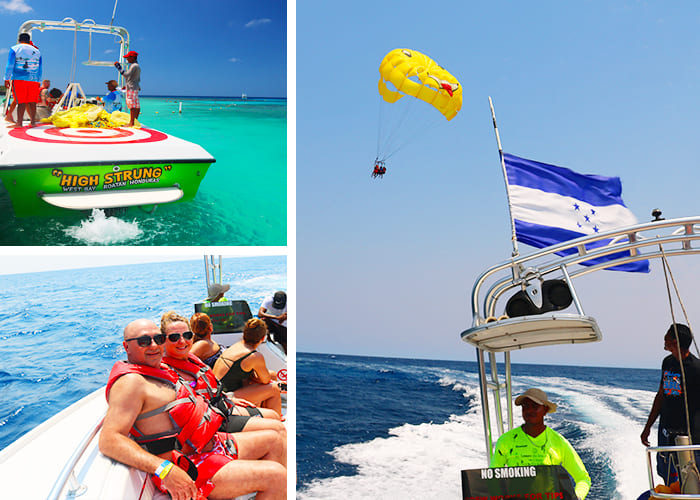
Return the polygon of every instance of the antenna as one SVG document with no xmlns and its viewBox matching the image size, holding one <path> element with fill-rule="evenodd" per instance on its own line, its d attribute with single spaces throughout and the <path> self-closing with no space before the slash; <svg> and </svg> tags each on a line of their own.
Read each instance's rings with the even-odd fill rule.
<svg viewBox="0 0 700 500">
<path fill-rule="evenodd" d="M 118 0 L 115 0 L 112 17 L 109 25 L 112 26 L 114 21 L 116 11 Z"/>
</svg>

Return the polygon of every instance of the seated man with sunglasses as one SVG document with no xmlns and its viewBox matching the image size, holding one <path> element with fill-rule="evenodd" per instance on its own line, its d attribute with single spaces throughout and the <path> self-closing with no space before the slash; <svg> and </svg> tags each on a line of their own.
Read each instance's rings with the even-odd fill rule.
<svg viewBox="0 0 700 500">
<path fill-rule="evenodd" d="M 153 475 L 154 482 L 163 491 L 169 493 L 174 500 L 230 498 L 258 491 L 258 498 L 286 499 L 286 457 L 276 445 L 277 435 L 270 431 L 254 431 L 233 435 L 217 432 L 224 418 L 214 409 L 171 369 L 161 363 L 166 336 L 160 332 L 157 324 L 145 319 L 132 321 L 125 329 L 123 345 L 129 362 L 117 362 L 111 372 L 106 391 L 108 406 L 99 441 L 100 452 L 115 460 Z"/>
</svg>

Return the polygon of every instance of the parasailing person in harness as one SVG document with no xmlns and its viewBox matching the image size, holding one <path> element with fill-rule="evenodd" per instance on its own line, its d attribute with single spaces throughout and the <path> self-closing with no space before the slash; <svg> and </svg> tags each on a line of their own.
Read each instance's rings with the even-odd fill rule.
<svg viewBox="0 0 700 500">
<path fill-rule="evenodd" d="M 658 446 L 674 445 L 676 436 L 682 435 L 687 436 L 689 432 L 693 444 L 700 444 L 700 360 L 689 351 L 693 338 L 690 328 L 684 324 L 676 323 L 670 326 L 664 337 L 664 350 L 671 352 L 662 362 L 662 377 L 648 419 L 640 437 L 643 444 L 648 447 L 650 430 L 659 415 L 661 416 L 658 431 Z M 667 486 L 679 480 L 676 456 L 671 452 L 658 452 L 657 457 L 657 472 L 663 479 Z M 697 466 L 700 453 L 695 452 L 695 461 Z"/>
<path fill-rule="evenodd" d="M 374 168 L 372 173 L 372 177 L 375 178 L 379 177 L 381 178 L 386 173 L 386 169 L 385 162 L 377 159 L 375 162 Z"/>
</svg>

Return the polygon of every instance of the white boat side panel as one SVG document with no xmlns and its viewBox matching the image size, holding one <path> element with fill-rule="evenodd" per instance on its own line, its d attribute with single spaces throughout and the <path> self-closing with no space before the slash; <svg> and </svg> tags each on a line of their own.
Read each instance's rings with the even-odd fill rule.
<svg viewBox="0 0 700 500">
<path fill-rule="evenodd" d="M 138 189 L 133 190 L 80 193 L 44 194 L 41 199 L 52 205 L 63 208 L 78 210 L 86 210 L 94 208 L 107 208 L 136 206 L 174 202 L 183 197 L 183 191 L 175 187 L 168 188 Z"/>
<path fill-rule="evenodd" d="M 0 477 L 17 479 L 13 481 L 3 481 L 2 498 L 27 498 L 27 488 L 31 487 L 33 498 L 45 498 L 49 493 L 57 477 L 85 434 L 103 418 L 107 406 L 104 395 L 104 388 L 100 388 L 46 421 L 0 452 Z M 28 475 L 27 471 L 36 471 L 38 466 L 41 472 Z"/>
<path fill-rule="evenodd" d="M 214 161 L 213 157 L 198 145 L 152 129 L 119 128 L 115 129 L 85 128 L 58 128 L 48 125 L 43 125 L 31 128 L 9 129 L 0 123 L 0 168 L 27 165 L 45 165 L 49 166 L 81 163 L 86 164 L 95 163 L 156 162 L 179 161 Z"/>
<path fill-rule="evenodd" d="M 81 440 L 103 417 L 107 406 L 102 387 L 38 426 L 27 434 L 0 452 L 0 477 L 17 479 L 13 481 L 4 480 L 2 487 L 2 498 L 46 498 L 63 468 Z M 156 491 L 147 474 L 111 460 L 100 453 L 98 447 L 99 432 L 92 440 L 74 470 L 78 482 L 86 491 L 77 498 L 108 500 L 140 499 L 147 500 L 164 500 L 168 497 Z M 66 498 L 67 487 L 59 498 Z"/>
</svg>

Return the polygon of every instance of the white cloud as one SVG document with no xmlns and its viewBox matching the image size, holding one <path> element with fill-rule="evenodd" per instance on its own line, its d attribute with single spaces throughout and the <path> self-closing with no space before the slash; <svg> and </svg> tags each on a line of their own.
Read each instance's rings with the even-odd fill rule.
<svg viewBox="0 0 700 500">
<path fill-rule="evenodd" d="M 229 57 L 228 61 L 233 63 L 240 62 L 240 60 L 238 58 L 234 57 L 230 58 Z"/>
<path fill-rule="evenodd" d="M 0 1 L 0 10 L 14 12 L 25 13 L 33 10 L 32 7 L 27 4 L 25 0 L 10 0 L 8 1 Z"/>
<path fill-rule="evenodd" d="M 268 18 L 262 18 L 260 19 L 254 19 L 245 24 L 245 28 L 250 28 L 259 26 L 273 22 Z"/>
<path fill-rule="evenodd" d="M 114 53 L 117 52 L 113 49 L 107 49 L 103 52 L 106 54 Z"/>
<path fill-rule="evenodd" d="M 9 52 L 9 49 L 7 48 L 0 48 L 0 54 L 5 54 Z"/>
</svg>

